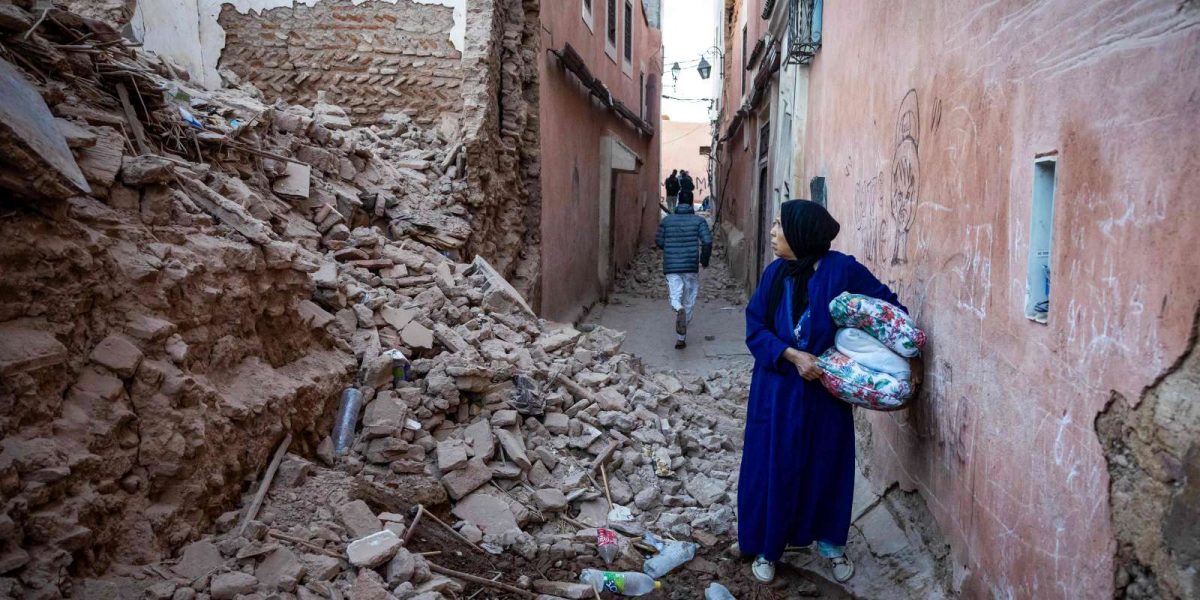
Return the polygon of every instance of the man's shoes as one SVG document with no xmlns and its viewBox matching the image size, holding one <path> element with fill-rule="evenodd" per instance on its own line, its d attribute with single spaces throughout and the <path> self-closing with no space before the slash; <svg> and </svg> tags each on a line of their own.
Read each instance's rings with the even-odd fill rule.
<svg viewBox="0 0 1200 600">
<path fill-rule="evenodd" d="M 675 349 L 685 349 L 687 345 L 685 340 L 677 340 L 675 344 Z"/>
<path fill-rule="evenodd" d="M 679 335 L 686 335 L 687 331 L 687 319 L 685 310 L 682 308 L 676 311 L 676 333 Z"/>
</svg>

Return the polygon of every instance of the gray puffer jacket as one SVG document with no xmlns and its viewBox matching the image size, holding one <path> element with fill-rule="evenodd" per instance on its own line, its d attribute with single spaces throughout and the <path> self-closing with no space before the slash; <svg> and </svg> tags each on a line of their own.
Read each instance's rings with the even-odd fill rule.
<svg viewBox="0 0 1200 600">
<path fill-rule="evenodd" d="M 695 273 L 699 271 L 699 265 L 708 266 L 712 248 L 712 235 L 706 220 L 695 213 L 693 204 L 680 204 L 675 208 L 675 213 L 667 216 L 661 221 L 657 232 L 656 241 L 657 246 L 664 250 L 663 261 L 664 274 Z"/>
</svg>

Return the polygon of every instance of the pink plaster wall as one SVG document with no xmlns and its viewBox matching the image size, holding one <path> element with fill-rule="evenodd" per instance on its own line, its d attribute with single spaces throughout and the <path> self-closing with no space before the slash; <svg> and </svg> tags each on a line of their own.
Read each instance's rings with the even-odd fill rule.
<svg viewBox="0 0 1200 600">
<path fill-rule="evenodd" d="M 707 177 L 708 156 L 700 154 L 700 146 L 710 146 L 712 142 L 711 127 L 709 123 L 662 120 L 660 128 L 662 165 L 662 178 L 664 182 L 673 169 L 688 170 L 695 183 L 695 202 L 698 206 L 709 193 Z M 665 203 L 666 194 L 665 186 L 660 186 L 659 199 Z"/>
<path fill-rule="evenodd" d="M 556 0 L 541 3 L 542 53 L 540 68 L 540 129 L 542 153 L 542 298 L 541 311 L 544 318 L 571 321 L 602 294 L 598 273 L 600 205 L 596 202 L 600 181 L 600 146 L 603 135 L 615 134 L 644 161 L 638 174 L 619 174 L 614 219 L 613 274 L 633 259 L 640 248 L 652 243 L 658 218 L 659 136 L 647 137 L 591 99 L 573 75 L 563 69 L 556 58 L 547 51 L 570 43 L 580 54 L 590 70 L 630 109 L 639 113 L 642 99 L 640 72 L 658 81 L 645 121 L 657 125 L 658 96 L 661 90 L 661 31 L 647 27 L 640 0 L 634 2 L 634 47 L 631 76 L 621 71 L 622 26 L 618 28 L 617 60 L 610 59 L 605 52 L 605 0 L 594 0 L 593 32 L 582 19 L 582 0 Z M 575 168 L 579 175 L 578 194 L 572 178 Z M 624 19 L 622 8 L 617 19 Z"/>
<path fill-rule="evenodd" d="M 756 111 L 750 111 L 737 128 L 730 128 L 736 114 L 752 93 L 754 74 L 752 69 L 745 73 L 745 94 L 742 93 L 743 35 L 739 14 L 743 9 L 749 11 L 745 25 L 746 52 L 750 53 L 767 32 L 767 22 L 760 18 L 760 4 L 746 0 L 725 0 L 726 38 L 724 76 L 722 84 L 721 142 L 719 149 L 715 189 L 720 201 L 718 220 L 727 234 L 727 258 L 734 277 L 740 281 L 745 289 L 752 290 L 758 279 L 758 273 L 752 271 L 757 244 L 759 227 L 755 210 L 757 192 L 755 188 L 756 154 L 758 143 Z M 769 111 L 769 103 L 765 97 L 757 108 L 761 111 Z"/>
<path fill-rule="evenodd" d="M 952 543 L 956 560 L 966 566 L 963 596 L 975 598 L 1111 598 L 1114 543 L 1109 523 L 1108 473 L 1092 422 L 1115 391 L 1132 402 L 1184 352 L 1200 298 L 1200 214 L 1196 202 L 1200 181 L 1200 11 L 1194 1 L 1061 0 L 987 3 L 921 0 L 904 3 L 825 3 L 823 48 L 811 67 L 805 177 L 828 176 L 830 210 L 844 225 L 836 247 L 852 253 L 894 286 L 930 334 L 927 386 L 912 410 L 870 414 L 872 479 L 920 491 Z M 1058 152 L 1051 305 L 1048 325 L 1028 321 L 1023 314 L 1034 157 Z"/>
</svg>

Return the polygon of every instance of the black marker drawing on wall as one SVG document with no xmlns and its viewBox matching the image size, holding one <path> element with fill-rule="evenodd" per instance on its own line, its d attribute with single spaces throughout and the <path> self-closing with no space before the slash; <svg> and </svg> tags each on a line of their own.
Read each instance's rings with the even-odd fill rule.
<svg viewBox="0 0 1200 600">
<path fill-rule="evenodd" d="M 891 265 L 906 264 L 908 260 L 908 234 L 914 222 L 920 183 L 919 148 L 920 122 L 917 93 L 915 89 L 910 89 L 901 101 L 897 117 L 895 144 L 891 170 L 890 210 L 894 226 L 893 247 Z"/>
</svg>

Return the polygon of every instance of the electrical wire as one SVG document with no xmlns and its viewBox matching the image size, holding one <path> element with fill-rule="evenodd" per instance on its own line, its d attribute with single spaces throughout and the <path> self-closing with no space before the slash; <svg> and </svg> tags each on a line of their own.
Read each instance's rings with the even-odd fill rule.
<svg viewBox="0 0 1200 600">
<path fill-rule="evenodd" d="M 665 99 L 677 101 L 690 102 L 711 102 L 715 100 L 714 98 L 684 98 L 667 95 L 663 94 L 661 97 Z"/>
</svg>

